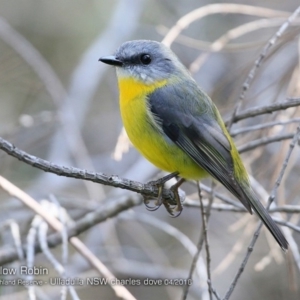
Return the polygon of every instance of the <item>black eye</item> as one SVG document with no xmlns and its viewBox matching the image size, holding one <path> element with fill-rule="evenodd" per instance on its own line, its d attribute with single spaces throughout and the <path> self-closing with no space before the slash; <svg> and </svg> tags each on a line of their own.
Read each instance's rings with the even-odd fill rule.
<svg viewBox="0 0 300 300">
<path fill-rule="evenodd" d="M 142 64 L 147 65 L 151 63 L 151 56 L 148 54 L 142 54 L 140 58 L 140 59 L 142 63 Z"/>
</svg>

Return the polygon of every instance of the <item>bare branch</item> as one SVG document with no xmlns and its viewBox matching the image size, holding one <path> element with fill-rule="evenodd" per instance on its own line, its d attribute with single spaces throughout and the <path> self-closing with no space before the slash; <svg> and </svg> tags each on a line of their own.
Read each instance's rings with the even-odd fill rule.
<svg viewBox="0 0 300 300">
<path fill-rule="evenodd" d="M 264 123 L 252 126 L 246 127 L 242 127 L 231 131 L 231 136 L 233 137 L 239 134 L 260 130 L 271 127 L 289 125 L 287 124 L 296 123 L 300 123 L 300 118 L 294 118 L 294 119 L 283 121 L 278 120 L 273 122 Z"/>
<path fill-rule="evenodd" d="M 136 192 L 145 196 L 158 197 L 158 188 L 154 185 L 148 184 L 144 184 L 126 179 L 123 179 L 116 175 L 111 175 L 111 176 L 101 173 L 92 172 L 72 167 L 59 166 L 47 161 L 29 154 L 19 149 L 12 144 L 5 140 L 0 137 L 0 149 L 4 150 L 8 154 L 26 163 L 27 164 L 47 172 L 53 173 L 57 175 L 62 176 L 79 179 L 91 181 L 102 184 L 116 187 Z M 163 189 L 163 193 L 162 195 L 164 199 L 173 201 L 175 202 L 173 192 L 167 189 Z"/>
<path fill-rule="evenodd" d="M 148 224 L 149 225 L 162 231 L 168 235 L 171 236 L 179 242 L 187 251 L 192 257 L 196 254 L 197 250 L 196 245 L 191 241 L 189 237 L 184 234 L 179 230 L 175 227 L 166 222 L 160 220 L 151 216 L 152 215 L 141 213 L 127 213 L 119 216 L 119 219 L 128 221 L 129 220 L 136 220 L 142 223 Z M 196 268 L 199 282 L 201 287 L 204 287 L 205 283 L 205 265 L 203 260 L 199 260 Z"/>
<path fill-rule="evenodd" d="M 186 28 L 193 22 L 211 14 L 224 13 L 236 13 L 250 15 L 265 17 L 281 17 L 286 13 L 284 12 L 261 7 L 247 5 L 222 3 L 219 4 L 211 4 L 204 6 L 192 11 L 179 19 L 162 41 L 165 45 L 170 46 L 181 32 Z"/>
<path fill-rule="evenodd" d="M 211 259 L 209 245 L 207 227 L 207 222 L 209 218 L 209 212 L 211 208 L 213 197 L 210 200 L 208 206 L 206 210 L 204 208 L 201 190 L 199 182 L 197 185 L 198 189 L 198 194 L 200 202 L 200 206 L 202 217 L 202 229 L 204 238 L 206 254 L 206 260 L 207 266 L 206 264 L 207 272 L 207 280 L 210 299 L 211 300 L 212 300 L 212 291 L 211 272 Z"/>
<path fill-rule="evenodd" d="M 198 260 L 200 255 L 205 238 L 204 236 L 205 232 L 204 231 L 205 229 L 202 225 L 202 229 L 201 232 L 197 246 L 197 251 L 193 259 L 190 269 L 189 273 L 188 280 L 191 280 Z M 209 205 L 208 205 L 205 213 L 206 215 L 206 223 L 207 225 L 209 219 L 211 206 L 213 202 L 214 194 L 214 186 L 212 186 L 209 201 Z M 182 300 L 188 299 L 187 298 L 190 286 L 189 285 L 185 285 L 183 291 Z M 198 196 L 202 198 L 201 191 L 200 183 L 198 182 L 197 181 Z M 211 284 L 210 278 L 208 278 L 208 284 Z M 204 211 L 202 211 L 202 218 L 204 218 Z M 210 295 L 211 297 L 211 293 L 210 291 Z"/>
<path fill-rule="evenodd" d="M 293 133 L 289 133 L 287 134 L 283 134 L 275 136 L 269 137 L 264 137 L 260 139 L 254 140 L 248 143 L 238 147 L 238 151 L 241 153 L 252 150 L 258 147 L 269 144 L 274 142 L 278 142 L 284 140 L 293 138 L 294 134 Z"/>
<path fill-rule="evenodd" d="M 66 229 L 68 240 L 72 237 L 76 236 L 85 231 L 89 229 L 96 224 L 103 222 L 109 218 L 111 218 L 122 212 L 142 203 L 142 199 L 138 197 L 117 197 L 119 198 L 114 200 L 110 199 L 106 204 L 100 206 L 96 211 L 87 214 L 78 220 L 76 222 L 74 225 L 69 225 Z M 1 249 L 0 254 L 0 265 L 6 264 L 11 262 L 19 258 L 18 253 L 14 248 L 9 247 Z M 47 237 L 47 242 L 49 247 L 55 247 L 62 243 L 62 234 L 58 232 L 59 233 L 54 233 Z M 41 248 L 39 244 L 35 244 L 35 253 L 41 252 Z M 25 249 L 23 246 L 23 252 Z"/>
<path fill-rule="evenodd" d="M 232 124 L 236 121 L 236 117 L 238 110 L 240 107 L 245 97 L 246 93 L 249 89 L 258 69 L 259 69 L 268 53 L 273 46 L 274 46 L 277 41 L 283 34 L 293 21 L 296 19 L 300 12 L 300 5 L 281 26 L 277 32 L 273 35 L 267 44 L 263 49 L 249 73 L 243 85 L 243 89 L 242 92 L 239 97 L 239 101 L 238 101 L 232 114 L 231 118 L 228 123 L 228 128 L 231 129 Z"/>
<path fill-rule="evenodd" d="M 229 30 L 211 44 L 211 53 L 201 53 L 191 64 L 189 68 L 192 74 L 196 73 L 200 68 L 205 60 L 210 56 L 212 52 L 218 52 L 222 50 L 230 40 L 236 39 L 248 33 L 272 26 L 281 25 L 284 20 L 281 18 L 279 19 L 275 19 L 271 20 L 265 19 L 261 19 L 249 22 L 241 25 Z"/>
<path fill-rule="evenodd" d="M 289 222 L 282 220 L 279 219 L 275 217 L 274 220 L 276 223 L 289 228 L 299 233 L 300 233 L 300 227 L 293 224 Z"/>
<path fill-rule="evenodd" d="M 295 107 L 300 105 L 300 98 L 288 98 L 288 101 L 284 102 L 276 103 L 269 104 L 264 106 L 256 107 L 245 110 L 235 115 L 233 122 L 237 122 L 241 120 L 254 117 L 260 115 L 268 113 L 271 113 L 279 110 L 283 110 L 287 109 L 291 107 Z M 228 127 L 230 120 L 226 120 L 225 123 Z"/>
<path fill-rule="evenodd" d="M 251 254 L 253 250 L 253 248 L 256 242 L 263 224 L 261 221 L 260 221 L 258 226 L 251 241 L 249 247 L 248 245 L 248 250 L 241 264 L 239 269 L 236 274 L 224 298 L 224 300 L 228 300 L 230 297 L 240 277 L 243 272 L 246 265 Z M 274 187 L 270 195 L 268 203 L 267 208 L 269 208 L 275 197 L 275 194 L 280 184 L 287 166 L 289 160 L 291 156 L 293 150 L 300 136 L 300 125 L 297 129 L 297 130 L 291 143 L 290 142 L 290 147 L 288 152 L 287 152 L 285 160 L 277 179 Z"/>
<path fill-rule="evenodd" d="M 221 211 L 227 211 L 243 213 L 247 213 L 248 212 L 243 206 L 239 207 L 231 205 L 220 203 L 213 203 L 211 207 L 212 210 Z M 284 206 L 279 206 L 272 208 L 268 209 L 270 213 L 274 212 L 295 213 L 300 213 L 300 205 L 282 205 Z M 200 205 L 198 201 L 187 198 L 186 198 L 183 204 L 184 206 L 189 207 L 200 207 Z M 208 201 L 203 199 L 203 203 L 204 207 L 208 207 Z"/>
<path fill-rule="evenodd" d="M 15 197 L 21 201 L 27 206 L 29 207 L 40 216 L 55 230 L 60 234 L 63 229 L 62 223 L 57 219 L 51 215 L 37 202 L 31 197 L 27 194 L 2 177 L 0 175 L 0 185 L 6 192 Z M 69 240 L 72 245 L 93 267 L 101 274 L 108 279 L 108 283 L 111 283 L 117 279 L 114 276 L 108 269 L 77 237 L 73 237 Z M 117 297 L 124 299 L 130 300 L 134 300 L 136 299 L 123 285 L 117 285 L 109 284 L 114 291 Z M 32 259 L 32 255 L 28 256 L 30 260 L 26 263 L 30 266 L 34 265 L 33 264 Z M 32 254 L 31 246 L 29 249 Z M 34 238 L 37 233 L 34 233 Z M 31 245 L 31 243 L 28 244 Z"/>
</svg>

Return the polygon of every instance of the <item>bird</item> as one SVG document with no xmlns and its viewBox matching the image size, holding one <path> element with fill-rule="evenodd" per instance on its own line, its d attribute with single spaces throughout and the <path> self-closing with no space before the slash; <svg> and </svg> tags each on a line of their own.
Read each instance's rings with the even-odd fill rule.
<svg viewBox="0 0 300 300">
<path fill-rule="evenodd" d="M 288 248 L 288 243 L 283 234 L 260 201 L 251 186 L 248 174 L 233 140 L 228 131 L 217 108 L 211 99 L 198 85 L 186 68 L 169 48 L 160 42 L 148 40 L 134 40 L 123 43 L 112 55 L 100 57 L 99 61 L 116 67 L 116 71 L 118 82 L 121 117 L 128 136 L 134 146 L 143 156 L 160 169 L 170 173 L 159 181 L 152 182 L 161 188 L 166 181 L 175 176 L 182 178 L 173 187 L 177 204 L 176 209 L 180 214 L 182 207 L 177 189 L 184 180 L 200 180 L 206 177 L 210 176 L 225 186 L 245 207 L 250 213 L 255 212 L 271 233 L 279 245 L 285 252 Z M 159 200 L 157 206 L 162 205 Z M 168 210 L 172 215 L 173 211 Z"/>
</svg>

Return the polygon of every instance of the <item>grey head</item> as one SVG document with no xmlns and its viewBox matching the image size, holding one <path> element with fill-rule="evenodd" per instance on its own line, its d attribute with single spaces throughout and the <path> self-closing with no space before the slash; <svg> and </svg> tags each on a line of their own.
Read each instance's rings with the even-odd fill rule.
<svg viewBox="0 0 300 300">
<path fill-rule="evenodd" d="M 147 40 L 136 40 L 132 41 L 126 42 L 119 47 L 113 56 L 101 57 L 99 60 L 103 62 L 117 67 L 117 75 L 120 77 L 133 77 L 147 84 L 150 84 L 158 80 L 169 79 L 173 75 L 176 77 L 181 74 L 187 75 L 188 73 L 175 54 L 168 48 L 159 42 Z"/>
</svg>

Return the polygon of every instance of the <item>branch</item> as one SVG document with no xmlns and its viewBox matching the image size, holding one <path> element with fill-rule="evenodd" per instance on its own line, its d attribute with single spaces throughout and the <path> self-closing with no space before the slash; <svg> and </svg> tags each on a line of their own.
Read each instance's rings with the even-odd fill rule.
<svg viewBox="0 0 300 300">
<path fill-rule="evenodd" d="M 189 271 L 188 280 L 192 280 L 193 274 L 196 267 L 197 262 L 199 259 L 202 248 L 205 238 L 205 232 L 206 228 L 202 226 L 202 228 L 199 239 L 197 245 L 197 251 L 193 258 L 191 266 Z M 205 225 L 208 223 L 210 215 L 211 205 L 212 205 L 214 196 L 215 196 L 214 191 L 214 186 L 213 184 L 210 193 L 209 202 L 205 212 L 206 216 L 206 220 Z M 188 285 L 184 285 L 183 291 L 182 300 L 186 300 L 188 295 L 190 286 Z M 198 194 L 200 201 L 202 200 L 201 189 L 200 182 L 197 181 L 196 184 L 197 184 Z M 209 289 L 212 287 L 211 282 L 209 277 L 207 278 L 208 282 Z M 202 210 L 201 209 L 202 220 L 203 222 L 204 215 L 204 211 Z M 210 292 L 209 290 L 210 296 L 212 290 Z"/>
<path fill-rule="evenodd" d="M 108 175 L 101 173 L 93 172 L 72 167 L 59 166 L 43 159 L 36 157 L 25 152 L 19 149 L 9 142 L 0 137 L 0 149 L 4 150 L 8 154 L 27 164 L 44 171 L 58 175 L 72 178 L 85 180 L 128 190 L 150 197 L 158 197 L 158 189 L 156 186 L 149 184 L 144 184 L 134 181 L 126 179 L 121 178 L 116 175 Z M 162 198 L 170 202 L 170 204 L 176 203 L 173 192 L 167 189 L 163 189 Z"/>
<path fill-rule="evenodd" d="M 288 98 L 288 101 L 284 102 L 270 104 L 265 106 L 256 107 L 245 110 L 239 113 L 234 117 L 233 122 L 237 122 L 241 120 L 249 118 L 268 113 L 271 113 L 275 111 L 287 109 L 291 107 L 299 106 L 300 104 L 300 98 Z M 226 120 L 225 123 L 227 126 L 231 120 Z"/>
<path fill-rule="evenodd" d="M 102 205 L 95 211 L 87 214 L 83 217 L 76 221 L 75 225 L 67 226 L 66 229 L 68 239 L 78 235 L 94 226 L 94 225 L 105 221 L 109 218 L 111 218 L 117 215 L 123 211 L 129 209 L 142 203 L 141 199 L 137 197 L 126 198 L 122 197 L 114 201 L 109 201 L 104 205 Z M 18 259 L 19 257 L 17 250 L 13 247 L 7 247 L 0 250 L 0 265 L 10 263 Z M 49 247 L 53 248 L 62 243 L 62 237 L 61 233 L 53 233 L 47 237 L 47 242 Z M 41 247 L 37 242 L 35 245 L 35 253 L 41 252 Z M 23 253 L 25 254 L 26 250 L 26 246 L 23 246 Z"/>
<path fill-rule="evenodd" d="M 244 213 L 248 213 L 244 206 L 236 206 L 220 203 L 213 203 L 211 208 L 212 210 L 221 211 L 226 211 Z M 269 213 L 275 212 L 294 213 L 300 213 L 300 205 L 281 205 L 283 206 L 279 206 L 272 208 L 269 209 Z M 201 206 L 200 205 L 198 201 L 187 198 L 186 198 L 183 204 L 184 206 L 189 207 L 195 207 L 199 208 Z M 208 206 L 209 202 L 204 200 L 203 203 L 204 207 Z"/>
<path fill-rule="evenodd" d="M 296 19 L 300 12 L 300 5 L 289 17 L 280 27 L 277 31 L 271 38 L 265 46 L 259 56 L 256 60 L 254 65 L 248 74 L 248 75 L 243 85 L 243 88 L 238 101 L 235 107 L 232 115 L 229 122 L 228 123 L 228 127 L 230 131 L 232 125 L 235 121 L 238 111 L 242 103 L 245 98 L 245 96 L 251 85 L 258 70 L 261 66 L 264 60 L 268 54 L 270 50 L 287 29 L 294 20 Z"/>
<path fill-rule="evenodd" d="M 241 153 L 252 150 L 260 146 L 266 145 L 274 142 L 278 142 L 283 140 L 290 139 L 294 137 L 294 134 L 292 133 L 288 133 L 286 134 L 282 134 L 275 136 L 269 137 L 265 137 L 255 140 L 252 141 L 248 143 L 238 147 L 239 154 L 240 153 Z"/>
<path fill-rule="evenodd" d="M 260 7 L 240 4 L 222 3 L 218 3 L 216 4 L 211 4 L 204 6 L 192 11 L 180 18 L 174 26 L 170 30 L 163 40 L 162 43 L 168 46 L 170 46 L 182 31 L 186 28 L 192 23 L 202 18 L 211 14 L 237 13 L 240 14 L 251 15 L 265 17 L 282 17 L 286 12 Z"/>
<path fill-rule="evenodd" d="M 208 224 L 207 224 L 210 214 L 211 207 L 213 199 L 213 194 L 209 201 L 209 204 L 206 210 L 204 210 L 203 200 L 201 192 L 200 184 L 199 183 L 197 184 L 198 190 L 198 194 L 200 202 L 201 213 L 202 217 L 202 227 L 205 245 L 206 254 L 206 258 L 207 278 L 208 288 L 210 300 L 212 300 L 212 293 L 213 295 L 212 289 L 211 268 L 211 258 L 209 246 L 208 235 Z"/>
<path fill-rule="evenodd" d="M 248 247 L 248 250 L 241 264 L 239 269 L 236 274 L 224 298 L 224 300 L 228 300 L 230 297 L 240 277 L 244 270 L 247 263 L 252 252 L 259 235 L 261 228 L 263 224 L 261 220 L 258 226 Z M 290 144 L 289 150 L 286 155 L 286 157 L 275 184 L 273 190 L 271 191 L 267 207 L 268 210 L 275 197 L 275 195 L 280 184 L 284 174 L 293 150 L 300 136 L 300 127 L 299 125 Z"/>
<path fill-rule="evenodd" d="M 271 26 L 278 26 L 282 24 L 283 18 L 277 19 L 270 19 L 272 20 L 265 19 L 261 19 L 252 21 L 233 28 L 226 32 L 212 43 L 210 45 L 210 53 L 205 52 L 200 54 L 190 65 L 189 69 L 193 75 L 194 74 L 199 71 L 199 70 L 203 64 L 208 58 L 210 56 L 214 53 L 222 51 L 231 40 L 237 39 L 244 35 L 248 34 L 251 32 L 260 30 L 263 28 L 267 28 Z M 250 43 L 250 45 L 254 46 L 254 43 Z M 299 24 L 294 24 L 299 27 Z M 234 45 L 237 46 L 239 45 Z"/>
<path fill-rule="evenodd" d="M 18 199 L 40 216 L 58 233 L 61 242 L 62 236 L 61 232 L 64 228 L 63 224 L 59 220 L 48 213 L 40 204 L 27 194 L 11 183 L 4 178 L 0 176 L 0 186 L 9 194 L 14 197 Z M 114 291 L 117 297 L 122 299 L 133 300 L 137 299 L 132 296 L 132 295 L 124 286 L 120 285 L 115 285 L 111 284 L 113 280 L 117 280 L 114 276 L 109 270 L 78 238 L 73 236 L 69 240 L 70 243 L 98 272 L 108 279 L 111 287 Z M 91 218 L 87 218 L 86 222 L 91 222 Z"/>
<path fill-rule="evenodd" d="M 240 134 L 263 129 L 278 126 L 282 126 L 293 123 L 300 123 L 300 118 L 295 118 L 290 120 L 284 121 L 277 120 L 277 121 L 265 123 L 247 127 L 242 127 L 231 131 L 231 136 L 233 137 Z"/>
<path fill-rule="evenodd" d="M 276 223 L 289 228 L 299 233 L 300 233 L 300 227 L 293 224 L 287 221 L 279 220 L 281 219 L 274 218 L 274 220 Z"/>
</svg>

